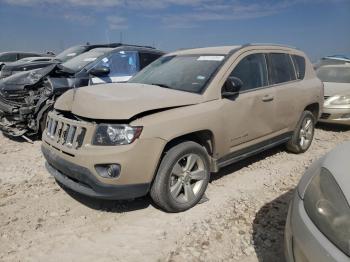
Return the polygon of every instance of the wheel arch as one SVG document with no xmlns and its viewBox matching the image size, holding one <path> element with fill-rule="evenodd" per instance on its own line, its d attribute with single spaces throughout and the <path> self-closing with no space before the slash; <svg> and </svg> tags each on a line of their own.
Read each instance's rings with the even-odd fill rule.
<svg viewBox="0 0 350 262">
<path fill-rule="evenodd" d="M 214 135 L 212 131 L 207 129 L 203 129 L 205 130 L 200 130 L 188 133 L 182 134 L 167 140 L 167 142 L 164 147 L 163 149 L 152 180 L 152 185 L 153 183 L 155 178 L 161 162 L 162 162 L 163 158 L 168 150 L 175 146 L 179 144 L 187 141 L 191 141 L 197 143 L 205 148 L 208 154 L 209 158 L 210 165 L 211 171 L 216 171 L 216 165 L 214 160 L 213 157 L 215 150 L 215 148 Z"/>
<path fill-rule="evenodd" d="M 305 107 L 304 111 L 309 111 L 314 115 L 316 122 L 319 118 L 320 114 L 320 107 L 319 103 L 312 103 Z"/>
</svg>

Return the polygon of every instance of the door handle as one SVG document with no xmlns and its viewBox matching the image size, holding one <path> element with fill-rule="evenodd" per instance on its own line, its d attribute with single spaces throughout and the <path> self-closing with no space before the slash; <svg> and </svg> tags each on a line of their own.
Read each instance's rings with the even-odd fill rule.
<svg viewBox="0 0 350 262">
<path fill-rule="evenodd" d="M 274 96 L 270 95 L 265 95 L 262 99 L 263 102 L 269 102 L 274 100 Z"/>
</svg>

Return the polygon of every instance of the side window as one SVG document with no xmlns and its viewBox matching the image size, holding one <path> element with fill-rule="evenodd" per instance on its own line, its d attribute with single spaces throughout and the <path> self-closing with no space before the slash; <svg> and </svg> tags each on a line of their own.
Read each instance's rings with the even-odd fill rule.
<svg viewBox="0 0 350 262">
<path fill-rule="evenodd" d="M 292 62 L 290 57 L 288 54 L 278 53 L 273 53 L 268 55 L 268 66 L 269 70 L 270 84 L 277 84 L 294 80 L 296 79 L 294 70 Z"/>
<path fill-rule="evenodd" d="M 119 51 L 121 52 L 114 53 L 110 56 L 107 58 L 103 58 L 99 64 L 110 68 L 110 72 L 109 76 L 111 77 L 116 76 L 132 76 L 138 72 L 139 70 L 139 59 L 138 52 L 136 51 Z"/>
<path fill-rule="evenodd" d="M 0 61 L 3 62 L 12 62 L 17 60 L 17 54 L 15 53 L 6 53 L 8 54 L 4 54 L 0 56 Z"/>
<path fill-rule="evenodd" d="M 230 76 L 236 77 L 243 81 L 243 85 L 240 91 L 244 91 L 261 87 L 269 85 L 268 84 L 267 78 L 266 63 L 264 54 L 252 54 L 242 59 L 232 72 Z"/>
<path fill-rule="evenodd" d="M 306 65 L 305 58 L 297 55 L 292 55 L 292 58 L 294 65 L 296 71 L 297 79 L 301 79 L 300 80 L 304 79 L 305 75 L 305 71 Z"/>
<path fill-rule="evenodd" d="M 159 54 L 154 53 L 150 53 L 140 52 L 140 68 L 142 69 L 160 57 L 162 56 Z"/>
<path fill-rule="evenodd" d="M 19 59 L 25 58 L 28 57 L 36 57 L 37 55 L 36 54 L 26 53 L 19 53 Z"/>
</svg>

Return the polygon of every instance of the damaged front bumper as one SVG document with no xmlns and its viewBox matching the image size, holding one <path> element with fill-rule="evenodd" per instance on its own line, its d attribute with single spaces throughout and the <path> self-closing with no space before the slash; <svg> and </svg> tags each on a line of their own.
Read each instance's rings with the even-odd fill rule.
<svg viewBox="0 0 350 262">
<path fill-rule="evenodd" d="M 0 98 L 0 130 L 7 135 L 17 137 L 22 136 L 27 133 L 34 130 L 31 129 L 30 126 L 33 125 L 33 121 L 32 117 L 35 109 L 31 106 L 23 106 L 11 105 Z"/>
</svg>

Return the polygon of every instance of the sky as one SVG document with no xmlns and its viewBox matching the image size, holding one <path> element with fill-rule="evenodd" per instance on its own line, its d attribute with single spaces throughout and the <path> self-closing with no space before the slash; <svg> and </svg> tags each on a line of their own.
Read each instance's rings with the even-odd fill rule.
<svg viewBox="0 0 350 262">
<path fill-rule="evenodd" d="M 343 54 L 350 55 L 350 0 L 206 0 L 24 0 L 0 0 L 0 52 L 13 50 L 42 52 L 53 51 L 57 53 L 71 46 L 88 42 L 93 43 L 123 42 L 124 43 L 154 46 L 165 51 L 171 51 L 181 48 L 186 48 L 254 43 L 271 43 L 284 44 L 296 47 L 306 52 L 313 61 L 326 55 Z"/>
</svg>

